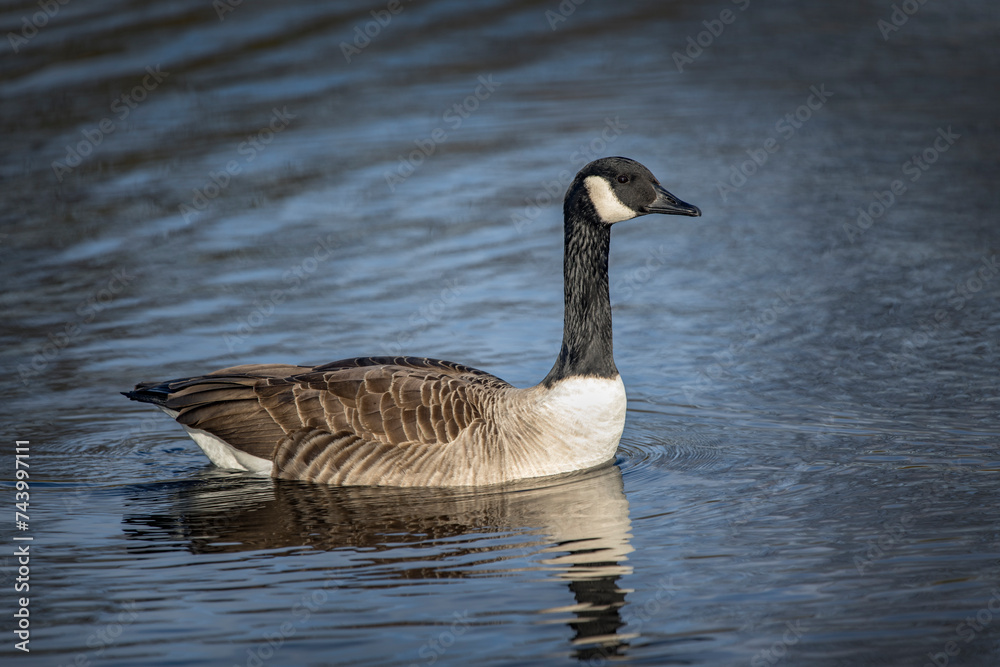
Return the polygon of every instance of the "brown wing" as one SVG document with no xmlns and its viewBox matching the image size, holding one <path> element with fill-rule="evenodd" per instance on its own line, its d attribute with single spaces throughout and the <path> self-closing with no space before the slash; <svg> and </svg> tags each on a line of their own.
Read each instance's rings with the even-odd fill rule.
<svg viewBox="0 0 1000 667">
<path fill-rule="evenodd" d="M 278 441 L 284 437 L 286 432 L 261 406 L 255 390 L 258 386 L 311 369 L 305 367 L 286 365 L 247 365 L 224 369 L 205 376 L 178 379 L 160 383 L 142 383 L 125 395 L 134 400 L 152 403 L 177 413 L 176 420 L 186 426 L 207 431 L 238 449 L 260 458 L 271 459 Z"/>
<path fill-rule="evenodd" d="M 235 447 L 258 457 L 274 460 L 273 476 L 346 483 L 352 470 L 371 470 L 364 478 L 380 479 L 372 468 L 386 471 L 393 465 L 425 457 L 432 447 L 453 441 L 461 432 L 483 424 L 484 396 L 509 385 L 495 376 L 450 362 L 411 357 L 373 357 L 342 360 L 314 368 L 295 366 L 239 366 L 142 390 L 169 389 L 169 396 L 159 404 L 178 412 L 179 423 L 210 432 Z"/>
</svg>

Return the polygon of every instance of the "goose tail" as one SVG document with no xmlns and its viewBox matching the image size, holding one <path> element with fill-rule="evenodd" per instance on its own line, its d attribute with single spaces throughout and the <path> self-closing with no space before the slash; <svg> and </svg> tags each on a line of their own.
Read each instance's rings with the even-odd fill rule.
<svg viewBox="0 0 1000 667">
<path fill-rule="evenodd" d="M 119 392 L 123 395 L 134 401 L 151 404 L 161 407 L 165 407 L 171 391 L 171 386 L 174 382 L 144 382 L 136 385 L 132 391 Z"/>
</svg>

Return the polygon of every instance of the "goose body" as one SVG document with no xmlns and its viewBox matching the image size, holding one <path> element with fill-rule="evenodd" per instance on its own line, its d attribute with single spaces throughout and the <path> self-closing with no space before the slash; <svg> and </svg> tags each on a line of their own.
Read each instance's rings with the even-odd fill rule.
<svg viewBox="0 0 1000 667">
<path fill-rule="evenodd" d="M 564 282 L 565 311 L 563 344 L 552 370 L 538 385 L 519 389 L 490 374 L 452 362 L 412 357 L 367 357 L 342 360 L 320 366 L 242 365 L 195 377 L 139 384 L 126 397 L 155 405 L 177 420 L 216 465 L 284 478 L 345 485 L 448 486 L 484 485 L 585 469 L 607 462 L 614 456 L 625 422 L 626 394 L 613 360 L 607 264 L 612 224 L 650 213 L 698 216 L 701 211 L 666 192 L 644 166 L 628 158 L 604 158 L 584 166 L 568 189 L 564 204 L 565 227 Z"/>
</svg>

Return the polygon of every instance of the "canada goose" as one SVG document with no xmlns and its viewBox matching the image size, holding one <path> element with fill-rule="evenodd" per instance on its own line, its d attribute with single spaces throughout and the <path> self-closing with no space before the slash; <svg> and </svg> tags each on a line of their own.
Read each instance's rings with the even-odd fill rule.
<svg viewBox="0 0 1000 667">
<path fill-rule="evenodd" d="M 628 158 L 610 157 L 591 162 L 580 171 L 568 189 L 564 203 L 564 334 L 560 352 L 549 374 L 536 386 L 519 389 L 488 373 L 451 362 L 414 357 L 368 357 L 342 360 L 315 367 L 287 365 L 240 365 L 201 376 L 139 384 L 126 397 L 156 405 L 180 423 L 215 465 L 284 478 L 343 485 L 435 486 L 484 485 L 579 470 L 605 463 L 614 456 L 625 422 L 626 393 L 613 359 L 611 311 L 607 270 L 611 225 L 649 213 L 701 216 L 700 210 L 668 193 L 645 166 Z"/>
</svg>

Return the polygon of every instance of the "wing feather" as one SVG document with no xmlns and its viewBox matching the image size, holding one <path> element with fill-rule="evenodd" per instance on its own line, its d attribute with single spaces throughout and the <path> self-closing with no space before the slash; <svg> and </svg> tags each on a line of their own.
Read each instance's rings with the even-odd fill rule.
<svg viewBox="0 0 1000 667">
<path fill-rule="evenodd" d="M 466 432 L 473 432 L 484 424 L 484 408 L 494 393 L 511 386 L 487 373 L 449 362 L 410 357 L 371 357 L 341 360 L 320 366 L 256 365 L 236 366 L 199 377 L 138 386 L 131 396 L 177 410 L 180 423 L 212 433 L 234 447 L 258 457 L 273 460 L 273 477 L 340 483 L 375 483 L 389 475 L 397 477 L 407 470 L 433 472 L 435 453 L 448 446 Z M 467 459 L 464 450 L 458 459 Z"/>
<path fill-rule="evenodd" d="M 417 408 L 402 410 L 400 418 L 406 441 L 419 441 L 420 437 L 420 431 L 417 418 Z"/>
</svg>

